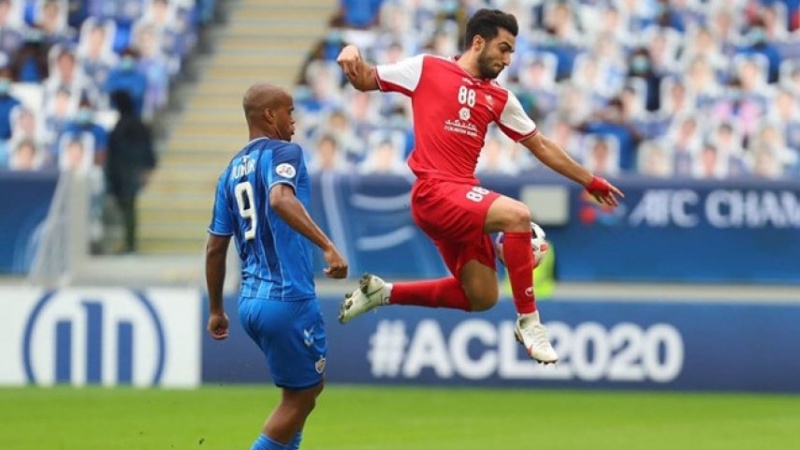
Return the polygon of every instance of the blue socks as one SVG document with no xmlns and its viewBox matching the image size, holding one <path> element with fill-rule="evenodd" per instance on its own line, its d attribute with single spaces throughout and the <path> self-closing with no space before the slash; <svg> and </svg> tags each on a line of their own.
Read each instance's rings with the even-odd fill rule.
<svg viewBox="0 0 800 450">
<path fill-rule="evenodd" d="M 287 446 L 271 439 L 264 434 L 260 434 L 256 441 L 253 444 L 250 450 L 287 450 Z M 299 446 L 299 439 L 298 444 Z"/>
<path fill-rule="evenodd" d="M 299 450 L 301 441 L 302 439 L 302 431 L 298 431 L 295 435 L 292 440 L 285 449 L 289 450 Z"/>
<path fill-rule="evenodd" d="M 264 434 L 260 434 L 256 441 L 253 444 L 250 450 L 299 450 L 302 437 L 302 431 L 298 431 L 295 435 L 290 443 L 285 445 L 271 439 Z"/>
</svg>

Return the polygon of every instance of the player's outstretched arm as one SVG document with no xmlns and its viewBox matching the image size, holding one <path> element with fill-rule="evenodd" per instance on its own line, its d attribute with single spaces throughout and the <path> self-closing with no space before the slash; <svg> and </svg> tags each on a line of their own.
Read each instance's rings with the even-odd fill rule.
<svg viewBox="0 0 800 450">
<path fill-rule="evenodd" d="M 379 88 L 374 68 L 372 65 L 364 61 L 358 48 L 352 44 L 344 47 L 337 58 L 337 62 L 342 68 L 350 83 L 357 89 L 361 91 L 373 91 Z"/>
<path fill-rule="evenodd" d="M 540 132 L 521 142 L 532 154 L 544 164 L 558 173 L 584 186 L 589 193 L 593 195 L 598 202 L 611 206 L 618 206 L 617 197 L 624 198 L 624 193 L 604 179 L 594 176 L 591 172 L 571 158 L 565 150 L 544 136 Z"/>
<path fill-rule="evenodd" d="M 229 322 L 224 310 L 223 299 L 223 288 L 226 269 L 226 260 L 227 252 L 230 240 L 230 236 L 225 236 L 210 234 L 206 248 L 206 280 L 209 298 L 210 310 L 210 314 L 207 326 L 208 331 L 214 339 L 220 340 L 228 337 L 228 326 Z"/>
<path fill-rule="evenodd" d="M 294 190 L 290 184 L 279 183 L 270 188 L 270 205 L 278 215 L 282 219 L 292 228 L 323 250 L 323 255 L 328 266 L 324 271 L 329 278 L 346 278 L 349 266 L 331 241 L 312 219 L 303 205 L 296 197 Z"/>
</svg>

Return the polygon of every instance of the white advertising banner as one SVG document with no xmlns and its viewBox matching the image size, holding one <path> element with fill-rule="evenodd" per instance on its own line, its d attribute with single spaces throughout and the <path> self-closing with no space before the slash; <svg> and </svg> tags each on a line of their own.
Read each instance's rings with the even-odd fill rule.
<svg viewBox="0 0 800 450">
<path fill-rule="evenodd" d="M 0 385 L 42 385 L 67 384 L 76 386 L 93 385 L 113 386 L 118 385 L 180 387 L 195 387 L 201 383 L 201 296 L 197 289 L 157 289 L 135 290 L 124 288 L 71 288 L 49 291 L 38 288 L 0 287 L 0 311 L 4 312 L 5 338 L 0 340 Z"/>
</svg>

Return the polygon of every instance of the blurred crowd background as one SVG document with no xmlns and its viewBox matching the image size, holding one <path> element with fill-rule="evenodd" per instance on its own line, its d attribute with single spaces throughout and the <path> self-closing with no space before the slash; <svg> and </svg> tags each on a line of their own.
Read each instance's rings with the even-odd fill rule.
<svg viewBox="0 0 800 450">
<path fill-rule="evenodd" d="M 119 112 L 111 94 L 120 91 L 127 93 L 132 101 L 135 114 L 146 123 L 152 123 L 167 104 L 170 86 L 180 77 L 182 64 L 197 44 L 198 31 L 209 19 L 214 7 L 214 0 L 0 0 L 0 169 L 21 171 L 58 169 L 89 172 L 103 167 L 107 159 L 109 135 L 119 118 Z"/>
<path fill-rule="evenodd" d="M 341 13 L 332 21 L 326 37 L 310 55 L 299 77 L 296 98 L 299 133 L 294 137 L 308 148 L 310 166 L 314 171 L 407 174 L 404 159 L 414 147 L 409 100 L 400 94 L 378 95 L 357 92 L 349 86 L 334 61 L 341 47 L 350 43 L 358 45 L 367 61 L 389 64 L 421 52 L 450 57 L 462 51 L 464 23 L 480 7 L 495 7 L 516 15 L 520 28 L 512 64 L 497 80 L 514 92 L 545 134 L 596 173 L 611 177 L 635 174 L 652 177 L 686 177 L 700 179 L 725 179 L 739 177 L 798 178 L 800 171 L 800 0 L 550 0 L 442 0 L 343 0 Z M 489 173 L 511 175 L 543 169 L 532 156 L 495 129 L 488 136 L 478 168 L 479 175 Z"/>
<path fill-rule="evenodd" d="M 423 52 L 449 57 L 461 52 L 465 20 L 479 7 L 496 7 L 515 14 L 520 25 L 516 54 L 498 81 L 515 93 L 543 132 L 595 172 L 607 176 L 634 174 L 657 177 L 728 178 L 750 176 L 768 178 L 799 177 L 800 169 L 800 0 L 583 0 L 561 1 L 523 0 L 344 0 L 324 40 L 312 51 L 302 69 L 296 90 L 299 132 L 295 137 L 308 148 L 309 164 L 314 171 L 405 174 L 408 170 L 404 161 L 414 144 L 409 100 L 400 94 L 372 95 L 353 90 L 334 61 L 340 49 L 349 42 L 358 45 L 368 60 L 383 65 Z M 0 170 L 89 169 L 105 165 L 109 134 L 119 116 L 109 94 L 118 89 L 130 94 L 137 114 L 149 124 L 168 103 L 170 86 L 180 77 L 182 64 L 198 43 L 198 31 L 212 16 L 215 0 L 0 0 Z M 488 135 L 478 173 L 514 174 L 542 169 L 534 158 L 495 129 Z"/>
<path fill-rule="evenodd" d="M 600 176 L 709 179 L 800 179 L 800 0 L 341 0 L 322 38 L 308 51 L 299 69 L 294 62 L 297 130 L 294 139 L 304 146 L 309 168 L 315 173 L 410 175 L 405 160 L 414 147 L 410 100 L 399 94 L 360 93 L 349 86 L 335 60 L 344 45 L 357 44 L 367 61 L 387 65 L 423 52 L 451 58 L 462 51 L 465 22 L 478 8 L 493 7 L 515 14 L 520 26 L 515 55 L 497 81 L 514 92 L 542 132 Z M 135 253 L 135 198 L 149 180 L 175 116 L 180 116 L 179 86 L 191 85 L 194 58 L 203 52 L 226 2 L 211 0 L 0 0 L 0 171 L 65 171 L 85 174 L 92 185 L 92 240 L 102 241 L 104 224 L 124 223 L 126 236 L 121 252 Z M 478 166 L 478 175 L 535 175 L 549 172 L 523 148 L 495 129 L 490 130 Z M 228 156 L 226 123 L 240 124 L 239 95 L 226 92 L 203 104 L 227 107 L 185 133 L 187 143 L 200 130 L 213 134 L 214 150 Z M 266 34 L 271 41 L 228 47 L 230 61 L 264 58 L 261 47 L 287 45 L 271 55 L 296 52 L 273 34 Z M 244 41 L 259 27 L 277 26 L 283 18 L 266 13 L 238 36 Z M 192 145 L 177 158 L 180 168 L 210 159 Z M 158 242 L 174 239 L 163 230 L 177 224 L 158 224 L 153 232 Z M 188 185 L 184 196 L 190 206 L 200 190 Z M 301 17 L 308 6 L 291 4 L 289 13 Z M 159 192 L 175 195 L 175 182 Z M 246 74 L 248 84 L 265 68 Z M 235 73 L 238 65 L 221 67 Z"/>
<path fill-rule="evenodd" d="M 121 252 L 135 252 L 136 197 L 149 180 L 157 162 L 155 131 L 159 116 L 168 106 L 172 86 L 187 78 L 183 65 L 196 49 L 203 26 L 211 21 L 215 7 L 214 0 L 0 0 L 0 171 L 58 171 L 78 174 L 89 181 L 91 195 L 90 232 L 94 253 L 106 252 L 100 249 L 109 215 L 115 215 L 125 228 L 125 242 Z"/>
</svg>

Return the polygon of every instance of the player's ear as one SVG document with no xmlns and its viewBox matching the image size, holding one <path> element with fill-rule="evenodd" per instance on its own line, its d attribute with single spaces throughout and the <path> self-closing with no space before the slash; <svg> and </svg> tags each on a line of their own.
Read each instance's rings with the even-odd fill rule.
<svg viewBox="0 0 800 450">
<path fill-rule="evenodd" d="M 483 49 L 486 44 L 486 43 L 485 39 L 481 36 L 480 35 L 476 35 L 473 39 L 471 46 L 476 52 L 480 53 Z"/>
<path fill-rule="evenodd" d="M 274 111 L 270 108 L 265 108 L 263 111 L 263 115 L 267 123 L 274 123 L 275 119 L 275 115 Z"/>
</svg>

